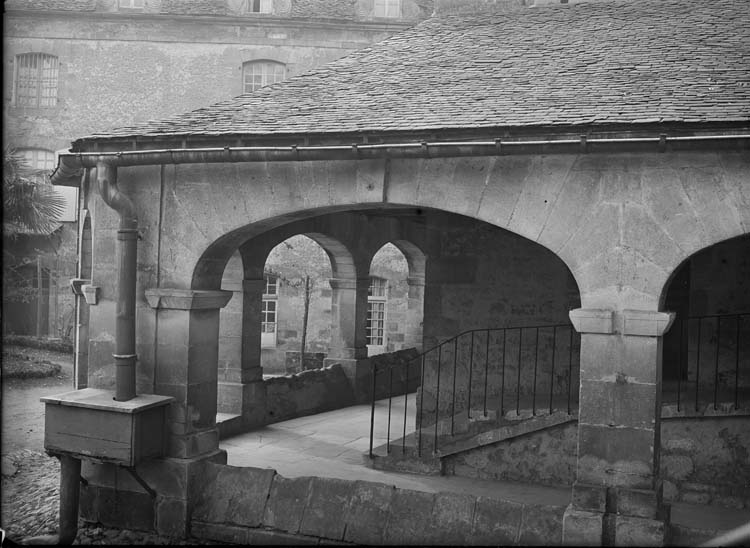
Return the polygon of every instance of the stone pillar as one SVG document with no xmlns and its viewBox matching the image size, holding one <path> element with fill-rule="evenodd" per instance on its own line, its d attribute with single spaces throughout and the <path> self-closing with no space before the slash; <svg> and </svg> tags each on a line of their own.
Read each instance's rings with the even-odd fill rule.
<svg viewBox="0 0 750 548">
<path fill-rule="evenodd" d="M 147 303 L 155 310 L 157 331 L 154 388 L 155 393 L 174 397 L 167 414 L 166 457 L 146 460 L 137 465 L 138 479 L 126 469 L 111 464 L 83 461 L 81 475 L 88 480 L 81 488 L 81 517 L 113 527 L 152 530 L 161 535 L 180 538 L 190 534 L 190 518 L 197 496 L 197 481 L 203 474 L 203 467 L 208 463 L 226 464 L 226 452 L 218 448 L 218 431 L 215 423 L 219 318 L 219 311 L 229 300 L 232 292 L 165 289 L 146 289 Z"/>
<path fill-rule="evenodd" d="M 255 427 L 265 423 L 266 396 L 261 364 L 261 318 L 262 296 L 265 285 L 265 279 L 246 279 L 242 281 L 242 292 L 236 292 L 234 298 L 241 297 L 240 318 L 236 317 L 232 320 L 240 323 L 236 326 L 227 326 L 229 332 L 239 332 L 240 340 L 240 352 L 236 359 L 226 364 L 219 385 L 219 412 L 241 415 L 243 428 Z"/>
<path fill-rule="evenodd" d="M 410 276 L 407 278 L 408 290 L 408 300 L 406 317 L 405 336 L 405 348 L 414 347 L 421 351 L 422 347 L 424 298 L 425 278 L 422 276 Z"/>
<path fill-rule="evenodd" d="M 171 406 L 169 417 L 170 430 L 167 447 L 167 455 L 183 459 L 218 449 L 218 433 L 215 422 L 217 409 L 217 375 L 219 320 L 219 311 L 231 298 L 232 292 L 219 290 L 207 291 L 168 289 L 146 289 L 146 298 L 150 306 L 155 309 L 158 333 L 154 377 L 155 393 L 172 396 L 176 401 Z"/>
<path fill-rule="evenodd" d="M 331 340 L 328 356 L 324 361 L 325 365 L 341 364 L 353 387 L 356 401 L 367 401 L 368 396 L 368 387 L 371 381 L 369 377 L 369 361 L 367 357 L 366 328 L 367 299 L 369 284 L 369 278 L 346 279 L 340 278 L 330 278 L 330 284 L 332 289 L 331 326 Z"/>
<path fill-rule="evenodd" d="M 664 545 L 668 524 L 668 510 L 662 503 L 662 490 L 659 478 L 659 445 L 661 405 L 661 337 L 673 322 L 674 314 L 651 311 L 622 310 L 578 309 L 570 312 L 571 322 L 581 334 L 580 397 L 579 407 L 577 477 L 573 487 L 571 503 L 565 513 L 563 524 L 563 542 L 568 545 Z"/>
</svg>

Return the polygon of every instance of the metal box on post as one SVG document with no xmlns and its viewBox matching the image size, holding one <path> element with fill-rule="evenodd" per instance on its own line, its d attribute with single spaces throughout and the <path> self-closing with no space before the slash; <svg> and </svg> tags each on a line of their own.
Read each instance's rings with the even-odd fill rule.
<svg viewBox="0 0 750 548">
<path fill-rule="evenodd" d="M 163 456 L 165 452 L 166 409 L 173 397 L 148 394 L 143 394 L 127 401 L 114 401 L 112 391 L 99 389 L 86 388 L 54 396 L 42 397 L 41 401 L 45 403 L 45 433 L 44 442 L 45 450 L 51 453 L 66 453 L 78 458 L 89 459 L 131 467 L 146 459 Z"/>
</svg>

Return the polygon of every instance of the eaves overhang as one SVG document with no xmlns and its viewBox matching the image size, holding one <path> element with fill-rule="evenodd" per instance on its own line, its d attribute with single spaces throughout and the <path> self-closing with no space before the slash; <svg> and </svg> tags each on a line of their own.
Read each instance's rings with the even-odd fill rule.
<svg viewBox="0 0 750 548">
<path fill-rule="evenodd" d="M 366 160 L 382 158 L 425 158 L 487 156 L 522 154 L 566 154 L 717 149 L 750 150 L 750 120 L 712 124 L 659 123 L 574 126 L 543 126 L 512 128 L 470 128 L 408 132 L 392 132 L 337 134 L 223 134 L 213 135 L 206 133 L 83 139 L 77 140 L 69 152 L 60 154 L 58 165 L 52 176 L 52 184 L 78 187 L 82 170 L 104 164 L 115 167 L 176 164 L 339 160 Z"/>
</svg>

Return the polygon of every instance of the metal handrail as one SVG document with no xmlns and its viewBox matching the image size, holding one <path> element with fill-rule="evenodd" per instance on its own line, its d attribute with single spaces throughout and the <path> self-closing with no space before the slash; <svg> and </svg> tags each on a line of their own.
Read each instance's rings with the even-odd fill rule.
<svg viewBox="0 0 750 548">
<path fill-rule="evenodd" d="M 435 381 L 435 401 L 434 410 L 430 409 L 430 414 L 434 416 L 433 451 L 437 452 L 441 421 L 448 418 L 441 415 L 441 370 L 451 366 L 443 364 L 444 356 L 452 351 L 453 371 L 452 379 L 446 399 L 450 397 L 450 436 L 455 435 L 457 400 L 458 367 L 468 366 L 468 382 L 461 381 L 461 387 L 466 389 L 466 403 L 467 421 L 472 418 L 473 375 L 475 367 L 483 365 L 484 373 L 482 415 L 488 417 L 488 399 L 491 334 L 497 334 L 494 348 L 502 350 L 502 358 L 492 367 L 500 367 L 500 378 L 499 389 L 499 417 L 505 416 L 506 395 L 506 367 L 513 364 L 507 360 L 509 341 L 508 333 L 518 331 L 516 360 L 515 397 L 516 415 L 520 414 L 522 385 L 521 374 L 525 344 L 524 335 L 530 330 L 534 330 L 533 357 L 533 376 L 531 380 L 532 416 L 537 415 L 537 384 L 541 374 L 540 331 L 548 330 L 552 337 L 551 356 L 549 363 L 549 404 L 547 409 L 550 414 L 554 412 L 555 384 L 555 360 L 564 359 L 564 352 L 558 352 L 558 346 L 568 346 L 567 383 L 564 392 L 558 389 L 557 394 L 567 399 L 566 412 L 571 415 L 573 394 L 572 388 L 574 344 L 579 337 L 572 325 L 567 323 L 473 329 L 464 331 L 431 347 L 406 363 L 393 364 L 380 368 L 373 367 L 370 442 L 370 456 L 373 456 L 375 421 L 375 404 L 378 399 L 388 397 L 388 414 L 386 436 L 386 451 L 391 452 L 391 420 L 393 397 L 404 397 L 402 451 L 406 452 L 408 392 L 415 390 L 417 381 L 422 397 L 418 405 L 415 429 L 417 440 L 417 453 L 421 456 L 425 427 L 425 371 L 429 369 L 426 358 L 436 356 Z M 459 342 L 468 339 L 469 356 L 459 360 Z M 388 377 L 387 390 L 378 386 L 378 378 L 387 373 Z M 474 358 L 476 352 L 481 357 L 480 347 L 484 347 L 484 364 Z M 398 383 L 394 390 L 393 375 L 398 368 L 399 372 Z M 565 341 L 559 340 L 558 333 L 563 333 Z M 501 337 L 502 347 L 498 344 Z M 569 334 L 563 332 L 567 329 Z"/>
</svg>

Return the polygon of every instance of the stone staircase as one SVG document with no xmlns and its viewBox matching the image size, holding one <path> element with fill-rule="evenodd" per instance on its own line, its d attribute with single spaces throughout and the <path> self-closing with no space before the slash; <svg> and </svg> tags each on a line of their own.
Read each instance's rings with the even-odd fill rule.
<svg viewBox="0 0 750 548">
<path fill-rule="evenodd" d="M 571 409 L 571 415 L 565 410 L 555 410 L 551 413 L 537 410 L 535 415 L 531 408 L 509 411 L 501 416 L 495 410 L 475 410 L 470 413 L 465 412 L 439 420 L 436 429 L 434 423 L 423 428 L 421 433 L 414 432 L 372 449 L 372 457 L 369 452 L 364 454 L 364 463 L 377 470 L 433 475 L 445 475 L 444 460 L 447 457 L 511 439 L 520 436 L 558 426 L 570 422 L 577 421 L 577 409 Z"/>
</svg>

